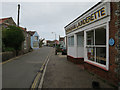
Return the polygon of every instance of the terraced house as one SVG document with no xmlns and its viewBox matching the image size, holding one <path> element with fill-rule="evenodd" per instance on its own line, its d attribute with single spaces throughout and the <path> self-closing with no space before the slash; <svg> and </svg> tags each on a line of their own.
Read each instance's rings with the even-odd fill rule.
<svg viewBox="0 0 120 90">
<path fill-rule="evenodd" d="M 84 64 L 84 68 L 89 71 L 97 75 L 115 85 L 119 85 L 120 83 L 120 2 L 104 2 L 104 1 L 98 3 L 92 7 L 87 11 L 71 22 L 67 25 L 65 26 L 65 30 L 67 38 L 67 50 L 68 56 L 67 54 L 67 59 L 75 63 L 77 63 Z"/>
<path fill-rule="evenodd" d="M 31 37 L 31 48 L 35 49 L 39 48 L 39 36 L 37 32 L 35 31 L 27 31 L 30 33 Z"/>
<path fill-rule="evenodd" d="M 31 44 L 30 35 L 29 33 L 28 33 L 26 28 L 20 27 L 24 35 L 25 39 L 25 40 L 22 44 L 22 50 L 18 53 L 21 54 L 26 53 L 30 51 L 31 49 L 30 42 Z M 4 18 L 0 19 L 0 28 L 3 29 L 1 28 L 6 28 L 10 25 L 12 25 L 16 26 L 16 24 L 13 19 L 12 17 L 6 17 L 8 18 Z"/>
</svg>

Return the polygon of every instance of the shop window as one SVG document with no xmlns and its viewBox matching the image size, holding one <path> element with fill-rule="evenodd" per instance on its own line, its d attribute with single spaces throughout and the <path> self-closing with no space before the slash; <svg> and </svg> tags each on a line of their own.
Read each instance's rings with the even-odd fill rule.
<svg viewBox="0 0 120 90">
<path fill-rule="evenodd" d="M 87 45 L 93 45 L 94 43 L 94 31 L 93 30 L 88 32 L 87 33 Z"/>
<path fill-rule="evenodd" d="M 74 46 L 74 36 L 70 36 L 72 37 L 68 37 L 68 45 L 70 46 Z"/>
<path fill-rule="evenodd" d="M 104 65 L 106 65 L 106 29 L 103 27 L 90 31 L 87 31 L 86 34 L 86 39 L 87 43 L 86 47 L 87 51 L 87 59 L 101 64 Z"/>
<path fill-rule="evenodd" d="M 96 48 L 96 62 L 106 65 L 106 48 L 102 47 L 104 48 Z"/>
<path fill-rule="evenodd" d="M 68 37 L 68 44 L 70 47 L 71 40 L 70 39 L 72 38 Z"/>
<path fill-rule="evenodd" d="M 84 36 L 80 35 L 77 35 L 77 44 L 79 47 L 83 47 L 84 45 Z"/>
<path fill-rule="evenodd" d="M 94 48 L 87 48 L 87 56 L 88 60 L 95 61 L 95 52 Z"/>
<path fill-rule="evenodd" d="M 74 36 L 71 36 L 71 46 L 75 45 L 74 44 Z"/>
<path fill-rule="evenodd" d="M 105 45 L 106 43 L 106 30 L 103 28 L 99 28 L 101 29 L 96 29 L 95 32 L 95 45 Z"/>
</svg>

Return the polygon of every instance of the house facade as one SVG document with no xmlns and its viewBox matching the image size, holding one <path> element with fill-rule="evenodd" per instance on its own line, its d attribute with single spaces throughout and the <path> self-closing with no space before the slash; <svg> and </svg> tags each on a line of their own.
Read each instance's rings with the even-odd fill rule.
<svg viewBox="0 0 120 90">
<path fill-rule="evenodd" d="M 120 84 L 120 41 L 120 2 L 99 2 L 87 11 L 77 18 L 65 26 L 65 30 L 67 38 L 67 59 L 75 63 L 77 63 L 84 64 L 84 68 L 87 70 L 96 74 L 102 78 L 103 78 L 113 84 L 116 85 Z"/>
<path fill-rule="evenodd" d="M 62 47 L 66 46 L 65 45 L 64 41 L 64 37 L 60 37 L 59 35 L 59 43 L 61 46 Z"/>
<path fill-rule="evenodd" d="M 25 39 L 25 40 L 22 44 L 22 50 L 18 52 L 20 53 L 18 54 L 21 54 L 29 52 L 31 50 L 31 46 L 30 45 L 31 41 L 30 34 L 25 30 L 27 29 L 19 26 L 21 29 L 24 35 Z M 0 24 L 1 32 L 3 28 L 6 28 L 10 25 L 17 26 L 12 17 L 7 17 L 9 18 L 4 18 L 0 19 Z"/>
<path fill-rule="evenodd" d="M 29 33 L 26 28 L 20 27 L 21 28 L 25 38 L 24 42 L 22 42 L 22 50 L 18 53 L 23 54 L 31 51 L 31 35 Z"/>
<path fill-rule="evenodd" d="M 35 31 L 27 31 L 30 33 L 31 37 L 31 48 L 35 48 L 33 49 L 38 48 L 39 48 L 39 34 Z"/>
</svg>

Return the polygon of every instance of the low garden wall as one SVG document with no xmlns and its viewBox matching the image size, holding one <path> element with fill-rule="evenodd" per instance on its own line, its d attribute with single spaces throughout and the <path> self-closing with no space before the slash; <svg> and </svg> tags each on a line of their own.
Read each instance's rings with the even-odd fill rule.
<svg viewBox="0 0 120 90">
<path fill-rule="evenodd" d="M 5 61 L 12 58 L 16 56 L 16 52 L 12 52 L 11 51 L 7 52 L 2 52 L 2 61 Z"/>
</svg>

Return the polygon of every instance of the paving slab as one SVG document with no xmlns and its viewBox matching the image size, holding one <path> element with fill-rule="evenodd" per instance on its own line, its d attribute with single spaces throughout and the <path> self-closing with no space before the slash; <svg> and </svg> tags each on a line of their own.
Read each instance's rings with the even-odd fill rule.
<svg viewBox="0 0 120 90">
<path fill-rule="evenodd" d="M 113 88 L 112 86 L 104 82 L 100 79 L 99 80 L 96 76 L 89 73 L 85 70 L 84 69 L 83 65 L 81 64 L 82 65 L 77 65 L 69 61 L 67 61 L 67 57 L 66 55 L 62 55 L 59 53 L 58 55 L 54 55 L 54 52 L 49 59 L 50 59 L 48 64 L 47 67 L 46 72 L 44 77 L 43 88 L 92 88 L 92 81 L 96 81 L 99 82 L 100 88 Z"/>
</svg>

